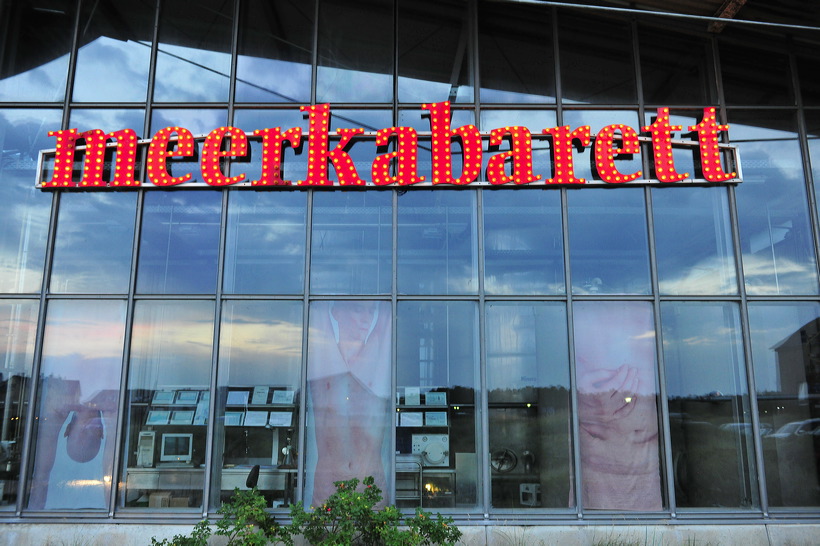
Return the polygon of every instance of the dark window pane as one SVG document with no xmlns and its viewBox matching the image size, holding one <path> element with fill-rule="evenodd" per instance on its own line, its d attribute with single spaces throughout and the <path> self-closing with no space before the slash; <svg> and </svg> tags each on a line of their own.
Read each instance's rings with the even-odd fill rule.
<svg viewBox="0 0 820 546">
<path fill-rule="evenodd" d="M 565 307 L 563 303 L 489 303 L 486 310 L 487 385 L 489 400 L 489 429 L 492 501 L 493 508 L 567 508 L 571 493 L 572 471 L 570 457 L 572 453 L 569 388 L 569 364 Z M 506 467 L 500 467 L 506 458 L 512 462 Z"/>
<path fill-rule="evenodd" d="M 818 290 L 815 258 L 800 149 L 794 115 L 788 112 L 776 111 L 729 111 L 731 141 L 739 145 L 744 179 L 736 191 L 744 272 L 747 292 L 754 295 L 777 294 L 816 294 Z"/>
<path fill-rule="evenodd" d="M 256 0 L 243 3 L 237 64 L 236 100 L 242 102 L 289 102 L 310 103 L 312 49 L 314 14 L 315 10 L 313 1 L 296 0 L 275 2 Z"/>
<path fill-rule="evenodd" d="M 674 466 L 676 503 L 678 507 L 693 508 L 713 507 L 728 508 L 750 508 L 759 506 L 749 399 L 738 307 L 731 303 L 700 303 L 666 302 L 661 308 L 665 373 L 670 414 L 671 437 Z"/>
<path fill-rule="evenodd" d="M 600 19 L 586 15 L 579 17 L 570 12 L 558 12 L 559 41 L 563 92 L 563 101 L 570 103 L 602 104 L 607 103 L 621 104 L 636 102 L 636 80 L 633 60 L 632 35 L 630 25 L 617 19 Z"/>
<path fill-rule="evenodd" d="M 23 440 L 27 419 L 26 413 L 29 406 L 30 389 L 37 325 L 39 304 L 37 300 L 0 300 L 0 352 L 3 356 L 4 371 L 0 380 L 0 413 L 3 417 L 0 423 L 0 431 L 3 439 L 0 445 L 0 464 L 4 466 L 6 484 L 16 484 L 7 488 L 0 500 L 0 510 L 7 511 L 15 509 L 17 498 L 16 485 L 19 481 Z"/>
<path fill-rule="evenodd" d="M 644 98 L 647 103 L 668 106 L 680 104 L 705 105 L 716 105 L 716 99 L 712 63 L 711 43 L 706 39 L 669 30 L 642 26 L 639 30 L 641 73 L 644 90 Z"/>
<path fill-rule="evenodd" d="M 308 387 L 306 436 L 310 439 L 306 456 L 306 485 L 303 497 L 306 505 L 318 505 L 336 490 L 334 481 L 373 476 L 377 487 L 387 492 L 391 417 L 391 380 L 392 314 L 389 302 L 347 300 L 315 302 L 311 304 L 308 344 L 307 383 Z"/>
<path fill-rule="evenodd" d="M 682 295 L 687 294 L 736 294 L 738 288 L 726 189 L 722 188 L 700 188 L 691 187 L 682 189 L 672 188 L 653 188 L 652 192 L 657 263 L 660 290 L 662 294 Z"/>
<path fill-rule="evenodd" d="M 794 104 L 788 58 L 786 54 L 777 51 L 778 41 L 768 36 L 759 36 L 755 43 L 756 47 L 726 40 L 720 41 L 719 46 L 722 77 L 725 100 L 728 105 L 753 105 L 757 106 Z M 746 43 L 750 42 L 749 33 L 744 33 L 743 39 Z M 727 38 L 732 34 L 731 29 L 726 29 L 723 36 Z M 767 49 L 759 49 L 760 44 L 765 44 Z"/>
<path fill-rule="evenodd" d="M 0 32 L 4 38 L 0 44 L 0 101 L 29 101 L 62 102 L 65 94 L 68 63 L 74 24 L 74 2 L 66 0 L 56 0 L 41 7 L 33 2 L 5 2 L 0 13 Z"/>
<path fill-rule="evenodd" d="M 278 192 L 232 191 L 229 196 L 227 236 L 224 272 L 224 290 L 229 293 L 278 294 L 288 294 L 301 293 L 303 289 L 305 260 L 306 192 Z"/>
<path fill-rule="evenodd" d="M 154 26 L 155 2 L 150 0 L 141 0 L 130 2 L 106 2 L 84 3 L 80 23 L 81 32 L 72 100 L 84 102 L 136 102 L 146 100 L 149 66 Z"/>
<path fill-rule="evenodd" d="M 549 11 L 539 6 L 521 6 L 492 2 L 481 2 L 479 6 L 479 51 L 481 82 L 481 101 L 501 103 L 522 102 L 555 102 L 554 77 L 554 62 L 552 50 L 552 24 Z"/>
<path fill-rule="evenodd" d="M 217 416 L 215 432 L 212 505 L 217 507 L 232 495 L 235 487 L 244 488 L 250 467 L 256 464 L 261 465 L 258 483 L 259 491 L 286 506 L 294 499 L 296 456 L 300 426 L 298 420 L 301 398 L 299 390 L 302 353 L 302 303 L 297 301 L 226 301 L 222 308 L 222 326 L 220 332 L 219 375 L 217 397 Z M 246 406 L 235 403 L 246 397 L 251 411 L 264 413 L 270 426 L 254 426 L 246 421 Z"/>
<path fill-rule="evenodd" d="M 392 285 L 392 192 L 315 192 L 313 202 L 312 231 L 311 290 L 316 293 L 345 294 L 389 293 Z"/>
<path fill-rule="evenodd" d="M 233 11 L 233 2 L 221 0 L 179 0 L 175 2 L 163 2 L 161 10 L 154 97 L 157 102 L 227 102 L 228 98 L 231 60 L 231 42 Z"/>
<path fill-rule="evenodd" d="M 820 414 L 816 400 L 820 393 L 820 375 L 817 370 L 816 357 L 820 335 L 820 307 L 815 303 L 778 304 L 774 303 L 755 303 L 749 305 L 749 320 L 760 426 L 769 505 L 773 507 L 808 506 L 817 507 L 820 503 L 820 490 L 817 486 L 820 475 L 820 433 L 818 429 Z"/>
<path fill-rule="evenodd" d="M 0 110 L 0 199 L 6 211 L 0 218 L 0 292 L 38 292 L 41 288 L 48 224 L 52 194 L 35 189 L 39 149 L 55 148 L 56 140 L 47 136 L 48 130 L 58 130 L 60 126 L 60 112 L 56 110 Z"/>
<path fill-rule="evenodd" d="M 183 510 L 193 508 L 200 514 L 203 498 L 207 428 L 209 421 L 210 387 L 214 323 L 214 303 L 210 301 L 165 301 L 137 301 L 134 313 L 126 402 L 125 433 L 122 438 L 124 459 L 119 484 L 119 505 L 130 508 Z"/>
<path fill-rule="evenodd" d="M 221 192 L 207 191 L 169 192 L 163 191 L 152 191 L 145 194 L 137 282 L 137 293 L 182 294 L 214 293 L 216 286 L 221 200 Z"/>
<path fill-rule="evenodd" d="M 397 489 L 403 482 L 405 490 L 397 492 L 397 501 L 400 507 L 423 507 L 427 509 L 473 508 L 480 504 L 482 496 L 479 461 L 480 440 L 476 435 L 479 413 L 475 407 L 481 393 L 477 388 L 479 372 L 478 335 L 478 310 L 474 302 L 431 302 L 399 301 L 397 324 L 397 372 L 398 425 L 396 432 Z M 412 472 L 406 471 L 414 465 L 423 467 L 424 484 L 421 488 L 407 485 L 413 480 Z M 435 407 L 430 411 L 421 411 L 420 404 Z"/>
<path fill-rule="evenodd" d="M 40 377 L 40 391 L 37 418 L 35 451 L 28 503 L 28 509 L 65 510 L 106 510 L 109 506 L 117 425 L 126 309 L 124 301 L 96 301 L 60 300 L 50 302 L 46 321 Z"/>
<path fill-rule="evenodd" d="M 66 193 L 61 196 L 50 286 L 51 292 L 66 293 L 126 293 L 129 287 L 136 208 L 136 194 L 127 192 L 117 193 Z"/>
<path fill-rule="evenodd" d="M 409 192 L 399 196 L 398 221 L 398 292 L 409 294 L 468 294 L 477 292 L 477 259 L 475 195 L 473 191 L 422 190 Z"/>
<path fill-rule="evenodd" d="M 650 292 L 649 265 L 646 218 L 643 189 L 618 188 L 614 189 L 592 188 L 568 191 L 568 212 L 573 293 L 580 294 L 645 294 Z"/>
<path fill-rule="evenodd" d="M 797 70 L 800 83 L 801 96 L 803 104 L 809 106 L 815 106 L 820 105 L 820 80 L 816 77 L 817 73 L 820 68 L 820 58 L 817 54 L 818 48 L 816 44 L 798 44 L 798 55 L 796 58 Z"/>
<path fill-rule="evenodd" d="M 474 97 L 474 80 L 467 10 L 462 2 L 451 0 L 424 0 L 414 1 L 400 0 L 398 8 L 398 51 L 398 72 L 399 102 L 439 102 L 448 100 L 452 102 L 471 102 Z"/>
<path fill-rule="evenodd" d="M 579 445 L 582 477 L 581 502 L 585 508 L 616 510 L 660 510 L 663 505 L 660 477 L 655 342 L 652 306 L 646 302 L 605 302 L 583 301 L 574 303 L 574 339 L 578 389 L 578 418 L 580 425 Z"/>
<path fill-rule="evenodd" d="M 805 117 L 808 147 L 811 164 L 814 191 L 816 199 L 820 194 L 820 112 L 812 110 L 805 110 Z"/>
<path fill-rule="evenodd" d="M 356 2 L 348 2 L 340 0 L 322 0 L 320 5 L 319 38 L 319 62 L 317 80 L 317 102 L 391 102 L 393 94 L 393 2 L 385 0 L 360 0 Z"/>
<path fill-rule="evenodd" d="M 534 189 L 528 190 L 516 191 L 483 191 L 485 273 L 485 290 L 491 294 L 565 294 L 560 192 Z"/>
</svg>

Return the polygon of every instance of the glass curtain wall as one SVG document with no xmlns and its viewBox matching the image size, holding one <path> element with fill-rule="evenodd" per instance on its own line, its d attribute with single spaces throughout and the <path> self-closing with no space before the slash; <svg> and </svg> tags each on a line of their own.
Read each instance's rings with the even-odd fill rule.
<svg viewBox="0 0 820 546">
<path fill-rule="evenodd" d="M 373 475 L 388 503 L 500 520 L 513 514 L 574 520 L 598 513 L 703 515 L 814 511 L 820 506 L 820 382 L 815 342 L 820 306 L 817 258 L 820 102 L 815 75 L 817 40 L 803 35 L 790 42 L 732 23 L 718 35 L 696 22 L 498 1 L 320 0 L 138 1 L 129 3 L 53 0 L 47 4 L 0 1 L 0 347 L 0 516 L 47 512 L 98 517 L 214 511 L 233 489 L 254 478 L 269 507 L 284 512 L 292 501 L 321 504 L 335 480 Z M 168 125 L 206 134 L 216 127 L 309 129 L 299 106 L 332 102 L 330 129 L 406 126 L 419 130 L 418 175 L 432 179 L 430 116 L 422 103 L 451 101 L 451 128 L 476 123 L 482 131 L 516 124 L 536 134 L 549 127 L 589 125 L 593 134 L 608 124 L 649 125 L 660 107 L 670 106 L 675 138 L 684 138 L 708 105 L 715 107 L 742 159 L 743 182 L 734 186 L 694 183 L 629 187 L 305 188 L 307 144 L 283 147 L 280 176 L 294 185 L 261 190 L 196 188 L 50 193 L 36 189 L 38 152 L 55 146 L 47 131 L 132 128 L 141 139 Z M 358 172 L 368 180 L 378 150 L 365 140 L 347 149 Z M 261 142 L 253 141 L 250 157 L 222 165 L 253 180 L 262 171 Z M 616 156 L 621 172 L 651 172 L 651 146 L 644 143 L 641 153 Z M 553 174 L 553 152 L 543 139 L 534 143 L 534 170 L 546 178 Z M 572 151 L 576 177 L 595 177 L 590 147 Z M 699 172 L 700 155 L 675 150 L 678 171 Z M 171 176 L 198 175 L 199 156 L 173 162 Z M 451 146 L 453 177 L 462 172 L 464 150 L 456 138 Z M 485 144 L 484 158 L 507 148 Z"/>
</svg>

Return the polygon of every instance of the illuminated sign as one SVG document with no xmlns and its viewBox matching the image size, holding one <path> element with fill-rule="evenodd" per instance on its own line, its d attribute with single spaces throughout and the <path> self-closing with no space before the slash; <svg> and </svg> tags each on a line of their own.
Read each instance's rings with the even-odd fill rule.
<svg viewBox="0 0 820 546">
<path fill-rule="evenodd" d="M 589 125 L 572 129 L 568 126 L 551 127 L 533 135 L 525 126 L 507 126 L 482 133 L 473 125 L 451 128 L 450 102 L 421 105 L 429 114 L 430 132 L 421 133 L 410 127 L 391 127 L 368 133 L 362 128 L 347 128 L 330 131 L 330 104 L 322 104 L 300 107 L 308 118 L 307 136 L 298 126 L 283 131 L 281 127 L 258 129 L 250 135 L 235 127 L 218 127 L 206 135 L 196 137 L 185 127 L 168 127 L 160 130 L 149 140 L 138 141 L 132 128 L 106 133 L 98 129 L 81 132 L 71 129 L 48 132 L 56 139 L 56 149 L 41 153 L 38 186 L 44 189 L 71 188 L 81 189 L 142 187 L 142 181 L 135 174 L 139 164 L 148 183 L 159 188 L 189 185 L 230 186 L 257 188 L 290 186 L 313 187 L 368 187 L 430 185 L 555 185 L 694 182 L 703 183 L 740 182 L 737 149 L 720 142 L 720 134 L 729 128 L 717 122 L 715 108 L 704 108 L 700 123 L 686 127 L 690 139 L 673 139 L 684 127 L 670 124 L 669 108 L 659 108 L 653 122 L 640 130 L 648 135 L 641 137 L 635 129 L 622 124 L 608 125 L 592 136 Z M 307 161 L 304 179 L 293 181 L 282 178 L 286 147 L 291 148 L 291 155 L 301 155 L 307 141 Z M 644 177 L 643 171 L 623 172 L 618 166 L 618 159 L 642 154 L 642 148 L 649 157 L 650 177 Z M 250 157 L 249 139 L 261 140 L 261 167 L 258 178 L 251 179 L 242 171 Z M 573 150 L 591 150 L 593 181 L 576 177 Z M 548 143 L 551 162 L 550 172 L 535 173 L 533 155 L 535 141 Z M 697 172 L 677 172 L 673 149 L 690 149 Z M 375 146 L 376 156 L 367 166 L 351 158 L 352 146 Z M 199 169 L 174 176 L 169 170 L 174 162 L 192 166 L 197 157 Z M 428 169 L 420 173 L 420 162 L 429 160 Z M 336 179 L 328 177 L 332 166 Z M 454 157 L 459 168 L 454 172 Z"/>
</svg>

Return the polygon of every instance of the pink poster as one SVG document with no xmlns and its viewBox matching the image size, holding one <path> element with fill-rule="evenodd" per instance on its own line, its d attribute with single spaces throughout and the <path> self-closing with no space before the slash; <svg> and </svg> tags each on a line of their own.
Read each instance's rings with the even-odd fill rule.
<svg viewBox="0 0 820 546">
<path fill-rule="evenodd" d="M 577 302 L 574 307 L 574 328 L 578 393 L 578 415 L 580 423 L 580 444 L 583 506 L 592 509 L 643 510 L 661 510 L 662 504 L 659 458 L 655 344 L 655 335 L 651 304 L 643 302 Z"/>
<path fill-rule="evenodd" d="M 335 491 L 334 481 L 373 476 L 378 487 L 386 491 L 387 448 L 390 436 L 391 336 L 392 321 L 389 303 L 374 301 L 315 302 L 311 307 L 308 355 L 308 425 L 307 478 L 305 496 L 307 503 L 318 504 Z"/>
</svg>

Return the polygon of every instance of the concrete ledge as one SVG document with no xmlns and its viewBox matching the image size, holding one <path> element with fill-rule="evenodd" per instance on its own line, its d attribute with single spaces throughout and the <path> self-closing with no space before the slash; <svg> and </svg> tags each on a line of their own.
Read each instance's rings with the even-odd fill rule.
<svg viewBox="0 0 820 546">
<path fill-rule="evenodd" d="M 820 524 L 771 524 L 717 525 L 658 525 L 500 526 L 461 526 L 463 537 L 460 543 L 466 546 L 552 546 L 746 546 L 814 546 L 820 544 Z M 193 525 L 153 525 L 122 523 L 83 524 L 27 523 L 0 523 L 0 543 L 18 546 L 149 546 L 152 538 L 162 539 L 191 532 Z M 211 540 L 213 546 L 224 544 L 220 536 Z"/>
</svg>

